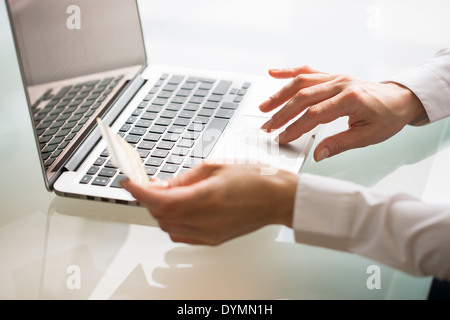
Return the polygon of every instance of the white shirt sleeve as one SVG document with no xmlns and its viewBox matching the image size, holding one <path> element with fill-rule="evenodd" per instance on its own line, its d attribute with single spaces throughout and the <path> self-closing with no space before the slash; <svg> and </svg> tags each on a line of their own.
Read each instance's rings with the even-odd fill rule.
<svg viewBox="0 0 450 320">
<path fill-rule="evenodd" d="M 450 207 L 428 204 L 407 195 L 384 195 L 376 193 L 369 189 L 349 182 L 307 174 L 301 174 L 297 189 L 294 209 L 293 226 L 297 242 L 351 252 L 380 262 L 411 274 L 421 276 L 432 276 L 450 281 Z M 450 116 L 450 50 L 442 50 L 432 59 L 420 67 L 389 80 L 400 83 L 413 91 L 422 102 L 431 122 Z"/>
<path fill-rule="evenodd" d="M 403 85 L 412 91 L 419 99 L 422 103 L 427 113 L 430 123 L 450 116 L 450 49 L 443 49 L 434 57 L 421 66 L 387 80 L 398 83 Z M 416 124 L 426 124 L 424 122 Z"/>
<path fill-rule="evenodd" d="M 331 178 L 302 173 L 297 188 L 293 226 L 297 242 L 355 253 L 385 264 L 414 275 L 423 276 L 434 275 L 436 278 L 450 280 L 450 251 L 448 245 L 450 241 L 450 207 L 427 204 L 410 196 L 399 194 L 391 196 L 376 193 L 369 189 L 356 184 Z"/>
</svg>

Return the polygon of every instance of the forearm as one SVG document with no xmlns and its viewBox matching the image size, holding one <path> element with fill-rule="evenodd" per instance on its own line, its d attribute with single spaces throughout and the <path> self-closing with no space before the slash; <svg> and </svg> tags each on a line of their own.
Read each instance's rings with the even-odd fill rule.
<svg viewBox="0 0 450 320">
<path fill-rule="evenodd" d="M 340 250 L 355 253 L 415 275 L 432 275 L 438 278 L 450 280 L 450 252 L 446 245 L 450 240 L 450 208 L 426 204 L 412 197 L 405 195 L 388 196 L 375 193 L 369 189 L 350 183 L 329 178 L 303 174 L 300 178 L 297 189 L 293 223 L 297 242 Z"/>
</svg>

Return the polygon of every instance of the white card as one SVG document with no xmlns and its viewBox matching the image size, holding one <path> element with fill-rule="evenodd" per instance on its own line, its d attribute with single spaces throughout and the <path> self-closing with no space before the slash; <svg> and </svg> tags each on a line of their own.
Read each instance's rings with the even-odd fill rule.
<svg viewBox="0 0 450 320">
<path fill-rule="evenodd" d="M 113 132 L 109 126 L 105 126 L 101 119 L 97 117 L 97 122 L 103 138 L 107 145 L 107 149 L 111 159 L 112 164 L 118 168 L 133 182 L 142 186 L 146 186 L 148 184 L 149 180 L 141 159 L 136 149 L 131 146 L 119 135 Z"/>
</svg>

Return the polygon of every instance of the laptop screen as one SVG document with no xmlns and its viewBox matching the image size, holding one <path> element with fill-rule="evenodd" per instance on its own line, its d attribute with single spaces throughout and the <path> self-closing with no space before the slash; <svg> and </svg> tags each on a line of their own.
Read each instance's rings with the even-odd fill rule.
<svg viewBox="0 0 450 320">
<path fill-rule="evenodd" d="M 146 56 L 137 3 L 135 0 L 6 0 L 17 53 L 41 160 L 41 164 L 45 172 L 46 185 L 49 190 L 65 164 L 93 129 L 95 125 L 95 118 L 100 117 L 107 112 L 117 98 L 126 91 L 128 85 L 146 65 Z"/>
<path fill-rule="evenodd" d="M 136 0 L 75 0 L 71 1 L 53 0 L 8 0 L 17 45 L 25 79 L 27 86 L 31 86 L 124 67 L 144 64 L 146 58 Z"/>
</svg>

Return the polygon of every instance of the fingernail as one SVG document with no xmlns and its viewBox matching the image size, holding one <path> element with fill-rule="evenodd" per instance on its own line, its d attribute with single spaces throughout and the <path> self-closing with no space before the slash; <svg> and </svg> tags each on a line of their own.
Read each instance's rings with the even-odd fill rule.
<svg viewBox="0 0 450 320">
<path fill-rule="evenodd" d="M 281 133 L 275 138 L 275 141 L 278 143 L 283 143 L 286 136 L 287 136 L 287 132 L 285 131 Z"/>
<path fill-rule="evenodd" d="M 169 183 L 166 181 L 156 177 L 151 179 L 150 184 L 153 187 L 158 187 L 165 188 L 169 186 Z"/>
<path fill-rule="evenodd" d="M 270 97 L 269 99 L 262 103 L 259 107 L 260 110 L 263 111 L 267 109 L 270 105 L 271 101 L 272 101 Z"/>
<path fill-rule="evenodd" d="M 325 148 L 323 149 L 319 152 L 317 156 L 317 160 L 315 161 L 319 162 L 326 158 L 328 158 L 330 154 L 328 148 Z"/>
<path fill-rule="evenodd" d="M 261 130 L 266 130 L 264 131 L 270 132 L 272 124 L 273 124 L 273 119 L 271 119 L 269 120 L 261 126 Z"/>
</svg>

